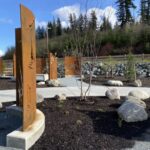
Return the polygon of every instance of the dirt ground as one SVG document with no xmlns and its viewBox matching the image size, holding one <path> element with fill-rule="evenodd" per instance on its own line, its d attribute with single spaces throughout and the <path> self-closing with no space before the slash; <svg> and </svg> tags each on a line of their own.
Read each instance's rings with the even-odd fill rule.
<svg viewBox="0 0 150 150">
<path fill-rule="evenodd" d="M 110 77 L 106 78 L 105 76 L 98 76 L 100 77 L 92 78 L 92 84 L 97 85 L 106 85 L 106 82 L 109 80 L 119 80 L 123 82 L 124 86 L 132 86 L 130 81 L 129 83 L 124 77 L 120 77 L 120 76 L 112 78 Z M 142 81 L 142 87 L 150 87 L 150 77 L 148 78 L 136 78 L 139 79 Z M 84 80 L 84 82 L 89 83 L 89 76 L 86 76 Z"/>
<path fill-rule="evenodd" d="M 106 81 L 110 79 L 116 80 L 120 80 L 123 81 L 124 86 L 131 86 L 126 79 L 122 77 L 106 78 L 103 76 L 99 76 L 101 77 L 93 78 L 92 79 L 92 84 L 97 85 L 105 85 Z M 0 79 L 0 90 L 4 90 L 15 89 L 16 87 L 16 82 L 12 81 L 9 79 Z M 142 78 L 141 80 L 142 82 L 142 86 L 145 87 L 150 87 L 150 78 Z M 83 81 L 89 83 L 89 78 L 87 75 Z M 37 87 L 41 88 L 48 87 L 47 85 L 37 85 Z"/>
<path fill-rule="evenodd" d="M 0 90 L 5 90 L 16 89 L 16 82 L 14 81 L 9 80 L 11 79 L 0 79 Z M 40 88 L 49 87 L 47 85 L 38 85 L 36 86 Z"/>
<path fill-rule="evenodd" d="M 134 145 L 135 139 L 138 139 L 145 130 L 150 127 L 150 118 L 146 121 L 134 123 L 127 123 L 123 122 L 121 127 L 119 127 L 118 122 L 118 116 L 116 110 L 124 100 L 118 101 L 113 101 L 109 100 L 105 97 L 93 97 L 89 99 L 95 102 L 92 106 L 86 103 L 81 103 L 78 98 L 68 98 L 68 100 L 63 103 L 61 103 L 53 99 L 45 99 L 44 103 L 38 104 L 38 108 L 45 114 L 46 120 L 46 127 L 44 132 L 42 136 L 30 150 L 119 150 L 123 148 L 130 148 Z M 146 101 L 148 114 L 150 115 L 150 99 Z"/>
</svg>

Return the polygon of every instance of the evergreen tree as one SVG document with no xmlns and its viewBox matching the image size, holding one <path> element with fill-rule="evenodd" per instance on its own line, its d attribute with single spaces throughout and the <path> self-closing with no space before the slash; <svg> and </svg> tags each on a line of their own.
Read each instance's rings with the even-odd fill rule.
<svg viewBox="0 0 150 150">
<path fill-rule="evenodd" d="M 45 36 L 46 32 L 44 27 L 42 27 L 38 26 L 36 30 L 36 38 L 39 39 L 43 39 Z"/>
<path fill-rule="evenodd" d="M 59 18 L 57 18 L 56 33 L 57 37 L 58 36 L 62 35 L 62 29 L 61 22 Z"/>
<path fill-rule="evenodd" d="M 70 26 L 72 31 L 76 31 L 75 30 L 77 27 L 77 21 L 76 16 L 73 12 L 73 14 L 70 14 L 69 18 Z"/>
<path fill-rule="evenodd" d="M 141 22 L 145 24 L 149 24 L 150 26 L 150 0 L 141 0 Z"/>
<path fill-rule="evenodd" d="M 100 28 L 101 31 L 105 31 L 113 29 L 112 28 L 111 23 L 109 21 L 105 16 L 103 19 L 103 22 Z"/>
<path fill-rule="evenodd" d="M 95 11 L 92 11 L 91 13 L 91 17 L 89 23 L 89 28 L 93 30 L 96 30 L 97 26 L 97 19 Z"/>
<path fill-rule="evenodd" d="M 84 16 L 84 25 L 83 23 L 84 32 L 88 27 L 88 19 L 86 13 Z"/>
<path fill-rule="evenodd" d="M 117 3 L 118 8 L 117 13 L 118 21 L 120 22 L 120 26 L 123 27 L 128 23 L 132 23 L 133 22 L 133 18 L 131 14 L 131 9 L 135 9 L 136 7 L 133 2 L 133 0 L 117 0 L 116 5 Z"/>
<path fill-rule="evenodd" d="M 78 27 L 80 32 L 83 32 L 84 28 L 84 18 L 82 14 L 80 14 L 78 21 Z"/>
<path fill-rule="evenodd" d="M 54 18 L 53 20 L 53 24 L 52 22 L 53 29 L 52 27 L 53 31 L 53 35 L 55 38 L 56 34 L 57 26 Z"/>
<path fill-rule="evenodd" d="M 54 34 L 53 31 L 53 24 L 50 22 L 49 21 L 47 26 L 48 30 L 48 37 L 51 38 L 52 38 Z"/>
</svg>

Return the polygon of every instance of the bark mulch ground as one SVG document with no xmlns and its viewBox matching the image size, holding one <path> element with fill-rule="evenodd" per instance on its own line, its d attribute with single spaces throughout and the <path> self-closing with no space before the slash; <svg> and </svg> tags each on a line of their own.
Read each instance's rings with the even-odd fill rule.
<svg viewBox="0 0 150 150">
<path fill-rule="evenodd" d="M 16 82 L 14 81 L 9 80 L 11 79 L 0 79 L 0 90 L 5 90 L 16 89 Z M 37 85 L 38 88 L 43 88 L 48 87 L 46 84 L 44 85 Z"/>
<path fill-rule="evenodd" d="M 41 137 L 30 150 L 119 150 L 125 148 L 130 148 L 134 146 L 135 140 L 139 138 L 144 131 L 150 127 L 150 118 L 146 121 L 133 123 L 127 123 L 123 122 L 121 127 L 119 127 L 118 122 L 118 116 L 116 111 L 122 102 L 123 101 L 113 101 L 109 100 L 105 97 L 91 97 L 90 100 L 94 100 L 95 103 L 92 105 L 85 103 L 80 103 L 79 98 L 68 98 L 68 100 L 62 103 L 59 102 L 53 99 L 45 99 L 45 101 L 40 104 L 38 104 L 38 108 L 45 114 L 46 120 L 46 127 L 44 132 Z M 150 99 L 146 101 L 148 114 L 150 114 Z"/>
<path fill-rule="evenodd" d="M 118 77 L 120 76 L 116 77 L 118 76 L 112 78 L 110 77 L 106 78 L 105 76 L 98 76 L 100 77 L 92 78 L 92 84 L 97 85 L 106 85 L 106 82 L 109 80 L 119 80 L 123 82 L 124 86 L 132 86 L 131 83 L 132 82 L 126 81 L 128 80 L 123 77 Z M 139 79 L 142 81 L 142 87 L 150 87 L 150 77 L 146 77 L 148 78 L 136 78 Z M 83 81 L 87 83 L 89 83 L 89 78 L 87 75 Z"/>
</svg>

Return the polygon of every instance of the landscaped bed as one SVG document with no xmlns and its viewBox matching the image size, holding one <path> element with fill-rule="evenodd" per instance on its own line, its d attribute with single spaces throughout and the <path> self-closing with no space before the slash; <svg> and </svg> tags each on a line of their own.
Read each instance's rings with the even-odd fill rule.
<svg viewBox="0 0 150 150">
<path fill-rule="evenodd" d="M 131 82 L 130 82 L 125 78 L 120 76 L 116 76 L 112 78 L 112 77 L 105 78 L 107 77 L 103 76 L 99 76 L 95 78 L 93 76 L 92 80 L 92 84 L 97 85 L 108 85 L 106 84 L 108 80 L 118 80 L 123 82 L 123 86 L 133 86 Z M 142 83 L 142 87 L 150 87 L 150 77 L 145 78 L 147 77 L 143 78 L 138 78 L 136 79 L 140 79 Z M 83 81 L 87 83 L 89 83 L 89 76 L 85 76 L 85 79 Z"/>
<path fill-rule="evenodd" d="M 16 82 L 11 80 L 12 79 L 0 79 L 0 90 L 5 90 L 16 89 Z M 49 87 L 49 85 L 48 87 L 45 83 L 45 85 L 37 85 L 37 88 L 42 88 Z"/>
<path fill-rule="evenodd" d="M 120 128 L 119 125 L 118 116 L 116 111 L 117 109 L 123 101 L 123 97 L 120 101 L 113 100 L 115 101 L 109 100 L 105 97 L 93 97 L 89 99 L 95 102 L 93 105 L 89 105 L 86 103 L 81 103 L 78 98 L 67 98 L 67 101 L 63 102 L 59 102 L 54 99 L 45 99 L 45 101 L 39 104 L 38 103 L 38 108 L 45 114 L 46 120 L 46 127 L 44 132 L 42 136 L 30 150 L 98 150 L 102 149 L 111 150 L 118 150 L 126 148 L 132 148 L 135 142 L 135 139 L 139 139 L 144 132 L 150 127 L 150 118 L 146 121 L 133 123 L 128 123 L 122 122 L 122 126 Z M 147 111 L 150 116 L 150 99 L 145 101 L 147 105 Z"/>
</svg>

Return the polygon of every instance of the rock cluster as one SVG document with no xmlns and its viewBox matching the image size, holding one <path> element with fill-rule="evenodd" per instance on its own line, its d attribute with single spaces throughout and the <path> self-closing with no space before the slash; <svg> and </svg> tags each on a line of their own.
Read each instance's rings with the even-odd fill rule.
<svg viewBox="0 0 150 150">
<path fill-rule="evenodd" d="M 84 62 L 86 63 L 82 64 L 82 73 L 85 75 L 89 75 L 90 73 L 90 71 L 92 71 L 92 75 L 98 76 L 103 75 L 107 75 L 107 74 L 111 75 L 112 74 L 114 76 L 125 76 L 126 70 L 126 64 L 120 63 L 122 64 L 118 64 L 111 66 L 101 62 L 98 62 L 93 64 L 89 62 Z M 135 65 L 136 71 L 137 76 L 142 77 L 150 77 L 150 63 L 138 63 Z M 59 64 L 58 67 L 58 76 L 60 77 L 64 77 L 65 71 L 64 66 L 63 64 Z"/>
<path fill-rule="evenodd" d="M 132 122 L 143 121 L 148 119 L 148 115 L 146 111 L 146 103 L 142 100 L 148 99 L 150 97 L 149 94 L 144 91 L 140 90 L 136 90 L 129 92 L 128 96 L 126 98 L 125 102 L 119 107 L 117 111 L 120 118 L 125 121 L 128 122 Z"/>
</svg>

